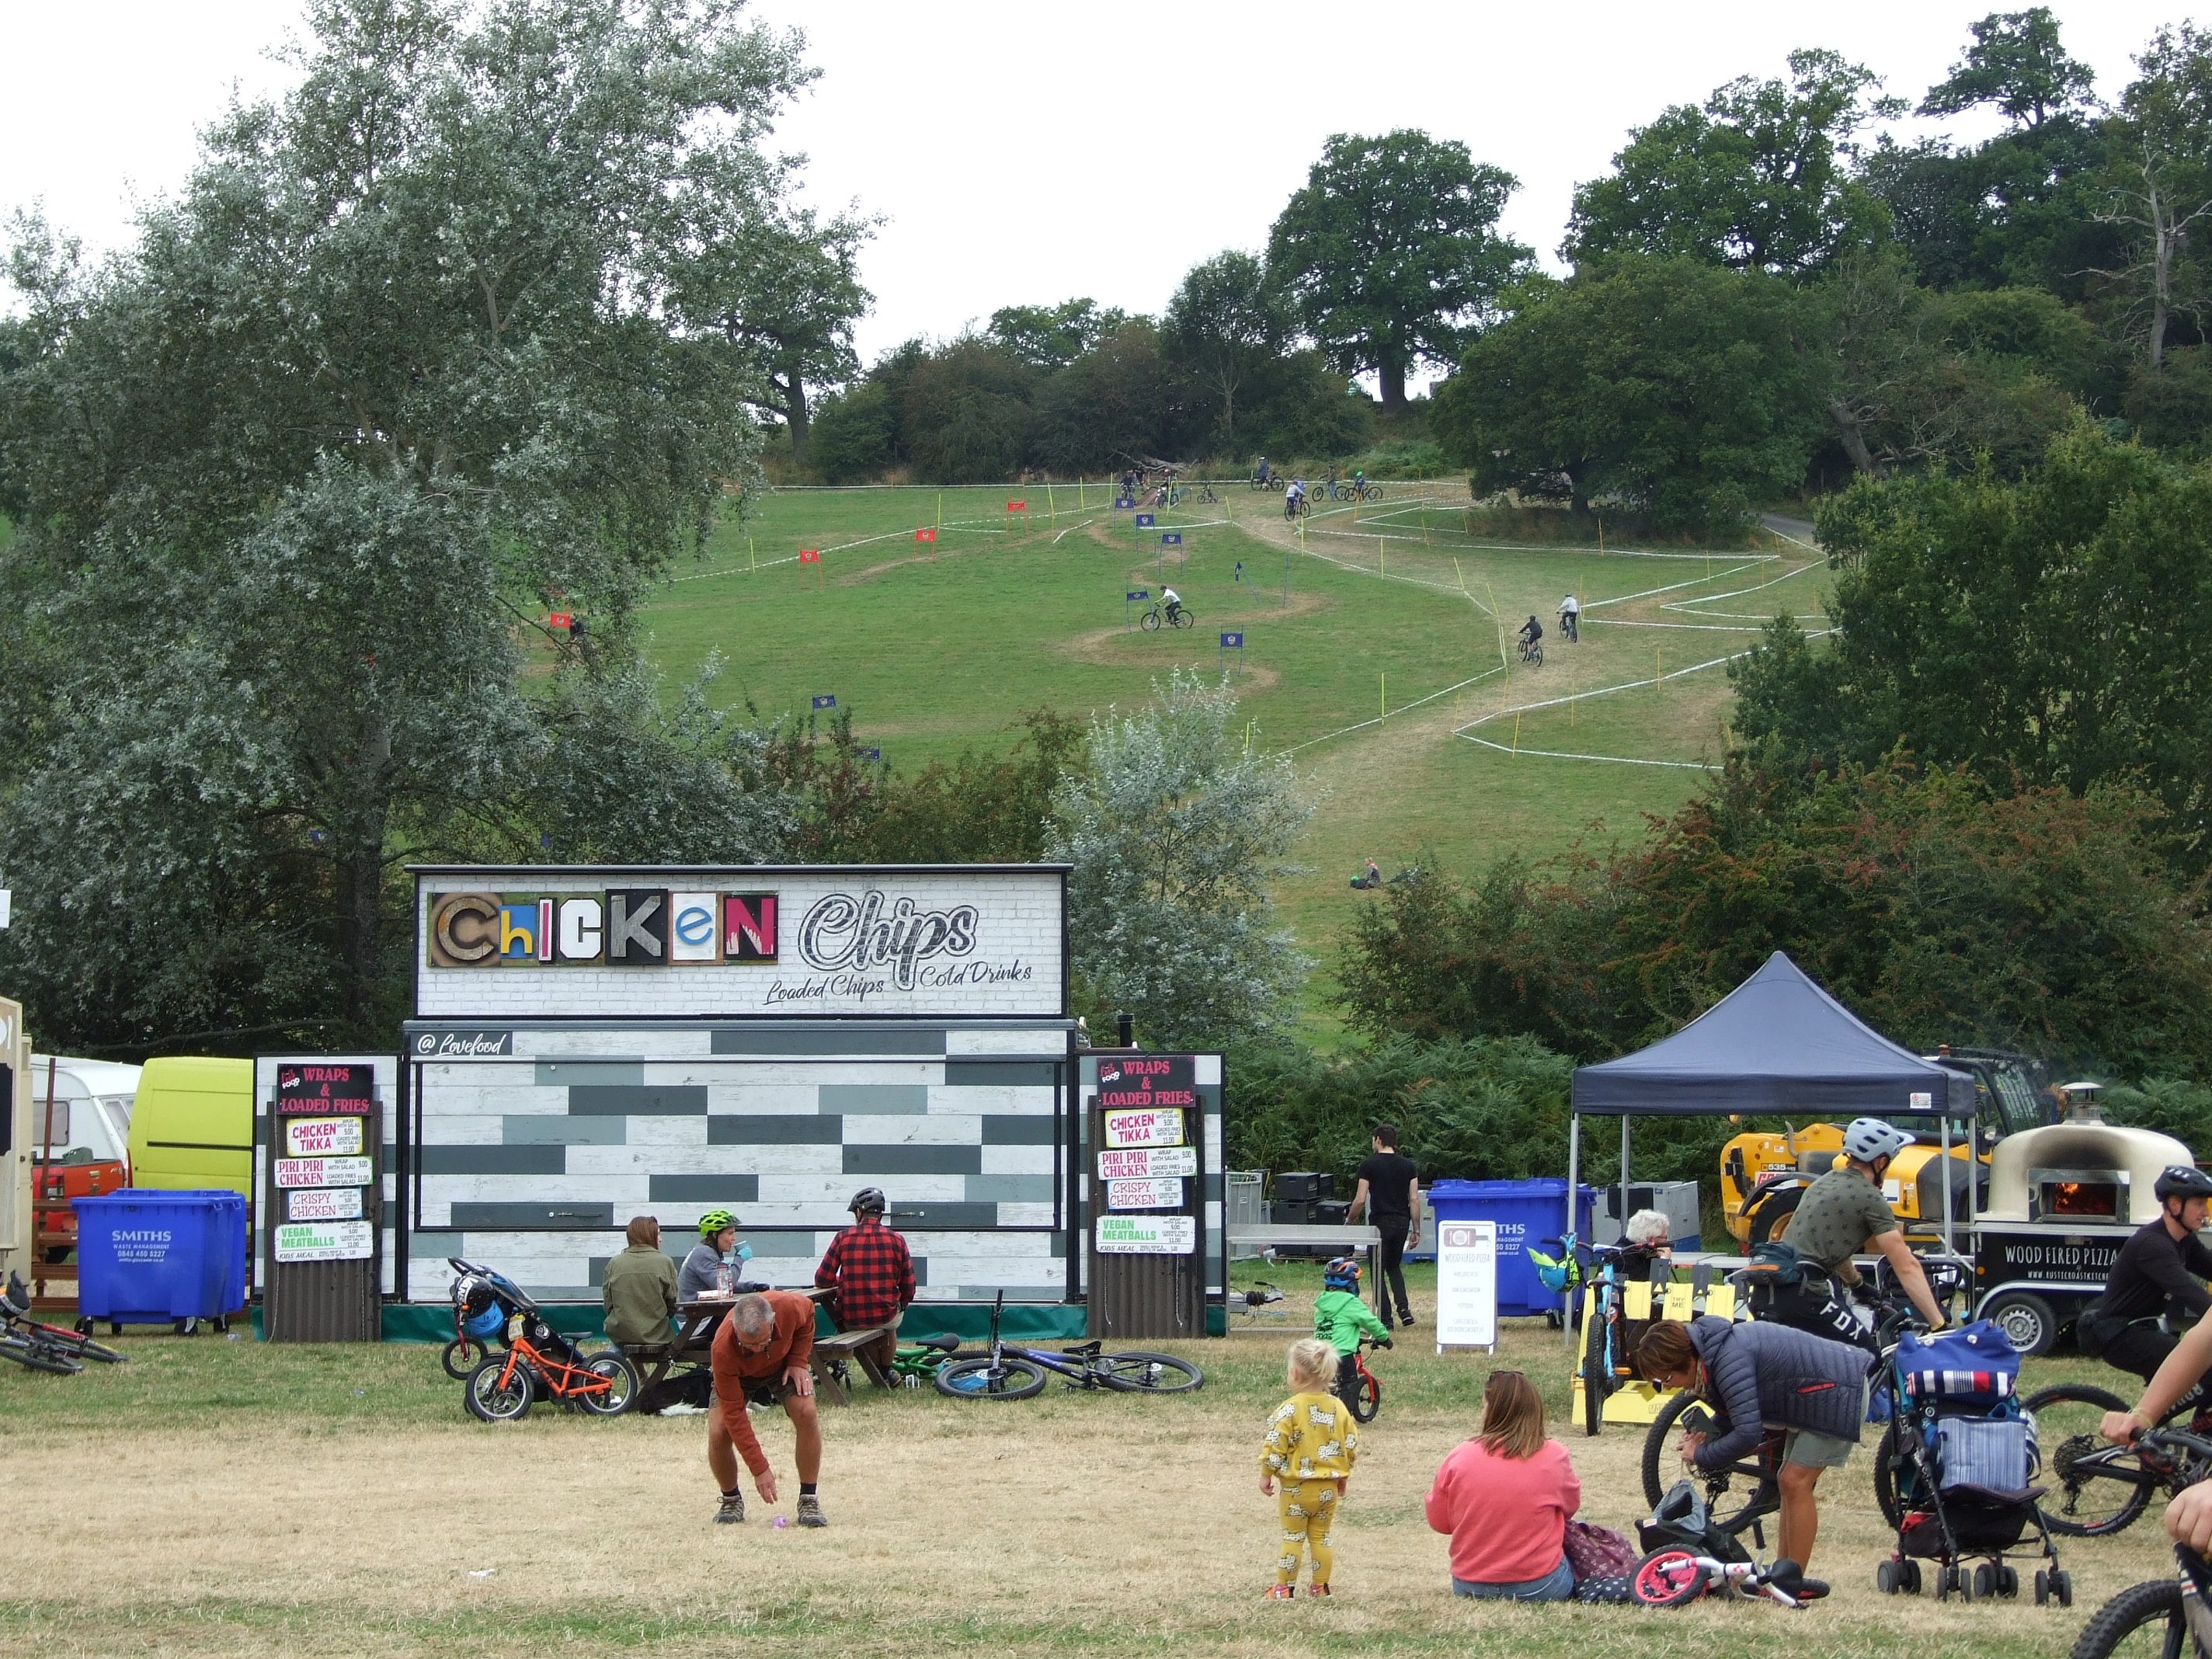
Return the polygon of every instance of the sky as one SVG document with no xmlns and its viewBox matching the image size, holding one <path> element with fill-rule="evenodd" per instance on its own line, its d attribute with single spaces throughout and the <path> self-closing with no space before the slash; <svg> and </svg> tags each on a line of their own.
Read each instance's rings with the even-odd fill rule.
<svg viewBox="0 0 2212 1659">
<path fill-rule="evenodd" d="M 877 305 L 856 331 L 864 362 L 912 336 L 948 337 L 1002 306 L 1085 296 L 1133 312 L 1158 313 L 1188 267 L 1228 246 L 1255 249 L 1332 133 L 1420 127 L 1519 177 L 1502 228 L 1549 258 L 1561 238 L 1575 184 L 1605 173 L 1630 128 L 1741 75 L 1779 76 L 1791 48 L 1825 46 L 1869 66 L 1893 93 L 1915 103 L 1962 53 L 1972 20 L 2021 0 L 1867 0 L 1847 9 L 1751 3 L 1402 3 L 1349 9 L 1290 0 L 1263 5 L 1131 0 L 1109 9 L 978 0 L 755 0 L 759 16 L 805 29 L 820 77 L 779 125 L 777 147 L 809 155 L 807 200 L 885 216 L 861 267 Z M 126 244 L 136 208 L 173 193 L 191 168 L 198 131 L 237 92 L 251 99 L 282 88 L 285 72 L 264 54 L 300 21 L 300 0 L 79 0 L 67 6 L 0 0 L 0 59 L 15 70 L 0 106 L 0 214 L 33 204 L 95 250 Z M 2096 71 L 2100 94 L 2116 97 L 2153 29 L 2187 14 L 2172 3 L 2057 4 L 2067 48 Z M 1994 122 L 1905 123 L 1906 128 L 1978 138 Z"/>
</svg>

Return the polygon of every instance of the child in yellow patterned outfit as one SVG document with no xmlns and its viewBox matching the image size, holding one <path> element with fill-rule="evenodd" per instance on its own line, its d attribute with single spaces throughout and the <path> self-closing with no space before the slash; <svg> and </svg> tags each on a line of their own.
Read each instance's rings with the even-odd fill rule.
<svg viewBox="0 0 2212 1659">
<path fill-rule="evenodd" d="M 1328 1596 L 1334 1559 L 1328 1535 L 1356 1457 L 1358 1441 L 1354 1422 L 1344 1403 L 1328 1390 L 1336 1369 L 1336 1355 L 1330 1343 L 1313 1337 L 1292 1343 L 1288 1352 L 1287 1382 L 1293 1393 L 1271 1416 L 1261 1456 L 1262 1494 L 1274 1495 L 1279 1480 L 1281 1550 L 1269 1599 L 1293 1598 L 1303 1546 L 1312 1556 L 1310 1595 Z"/>
</svg>

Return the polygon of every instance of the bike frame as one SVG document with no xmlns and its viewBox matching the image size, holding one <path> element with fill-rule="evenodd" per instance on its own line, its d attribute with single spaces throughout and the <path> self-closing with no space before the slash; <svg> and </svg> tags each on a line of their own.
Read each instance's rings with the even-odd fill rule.
<svg viewBox="0 0 2212 1659">
<path fill-rule="evenodd" d="M 611 1392 L 612 1380 L 540 1352 L 525 1335 L 515 1338 L 507 1352 L 507 1359 L 500 1374 L 500 1384 L 502 1389 L 511 1386 L 516 1364 L 526 1362 L 556 1399 L 568 1399 L 581 1395 Z"/>
</svg>

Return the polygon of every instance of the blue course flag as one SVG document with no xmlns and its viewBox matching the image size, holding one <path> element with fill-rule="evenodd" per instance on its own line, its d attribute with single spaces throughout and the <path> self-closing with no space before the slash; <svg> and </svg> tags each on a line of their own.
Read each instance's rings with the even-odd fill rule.
<svg viewBox="0 0 2212 1659">
<path fill-rule="evenodd" d="M 880 762 L 882 756 L 880 746 L 870 746 L 859 750 L 861 758 L 873 762 Z"/>
<path fill-rule="evenodd" d="M 1160 540 L 1163 545 L 1178 546 L 1182 544 L 1182 538 L 1181 532 L 1167 532 L 1161 534 Z"/>
<path fill-rule="evenodd" d="M 1220 645 L 1222 648 L 1242 648 L 1243 645 L 1243 637 L 1241 631 L 1226 631 L 1220 634 Z"/>
<path fill-rule="evenodd" d="M 819 695 L 812 697 L 811 705 L 814 709 L 833 708 L 837 705 L 835 695 Z"/>
<path fill-rule="evenodd" d="M 1135 601 L 1147 599 L 1150 596 L 1149 590 L 1140 589 L 1125 592 L 1125 601 Z"/>
<path fill-rule="evenodd" d="M 1138 514 L 1134 520 L 1134 526 L 1139 528 L 1152 527 L 1155 523 L 1155 515 L 1148 513 Z"/>
<path fill-rule="evenodd" d="M 1115 497 L 1113 506 L 1115 510 L 1130 510 L 1133 506 L 1133 499 L 1127 496 Z"/>
</svg>

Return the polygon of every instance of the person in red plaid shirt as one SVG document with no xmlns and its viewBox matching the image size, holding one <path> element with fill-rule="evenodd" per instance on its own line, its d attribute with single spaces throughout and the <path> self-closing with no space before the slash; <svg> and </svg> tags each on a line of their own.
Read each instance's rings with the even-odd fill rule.
<svg viewBox="0 0 2212 1659">
<path fill-rule="evenodd" d="M 887 1370 L 896 1358 L 897 1325 L 916 1288 L 911 1255 L 903 1238 L 882 1223 L 887 1200 L 880 1189 L 871 1187 L 856 1193 L 847 1207 L 854 1216 L 854 1224 L 837 1233 L 814 1275 L 816 1286 L 832 1291 L 828 1310 L 841 1332 L 884 1325 L 893 1328 L 872 1346 L 871 1357 Z"/>
</svg>

